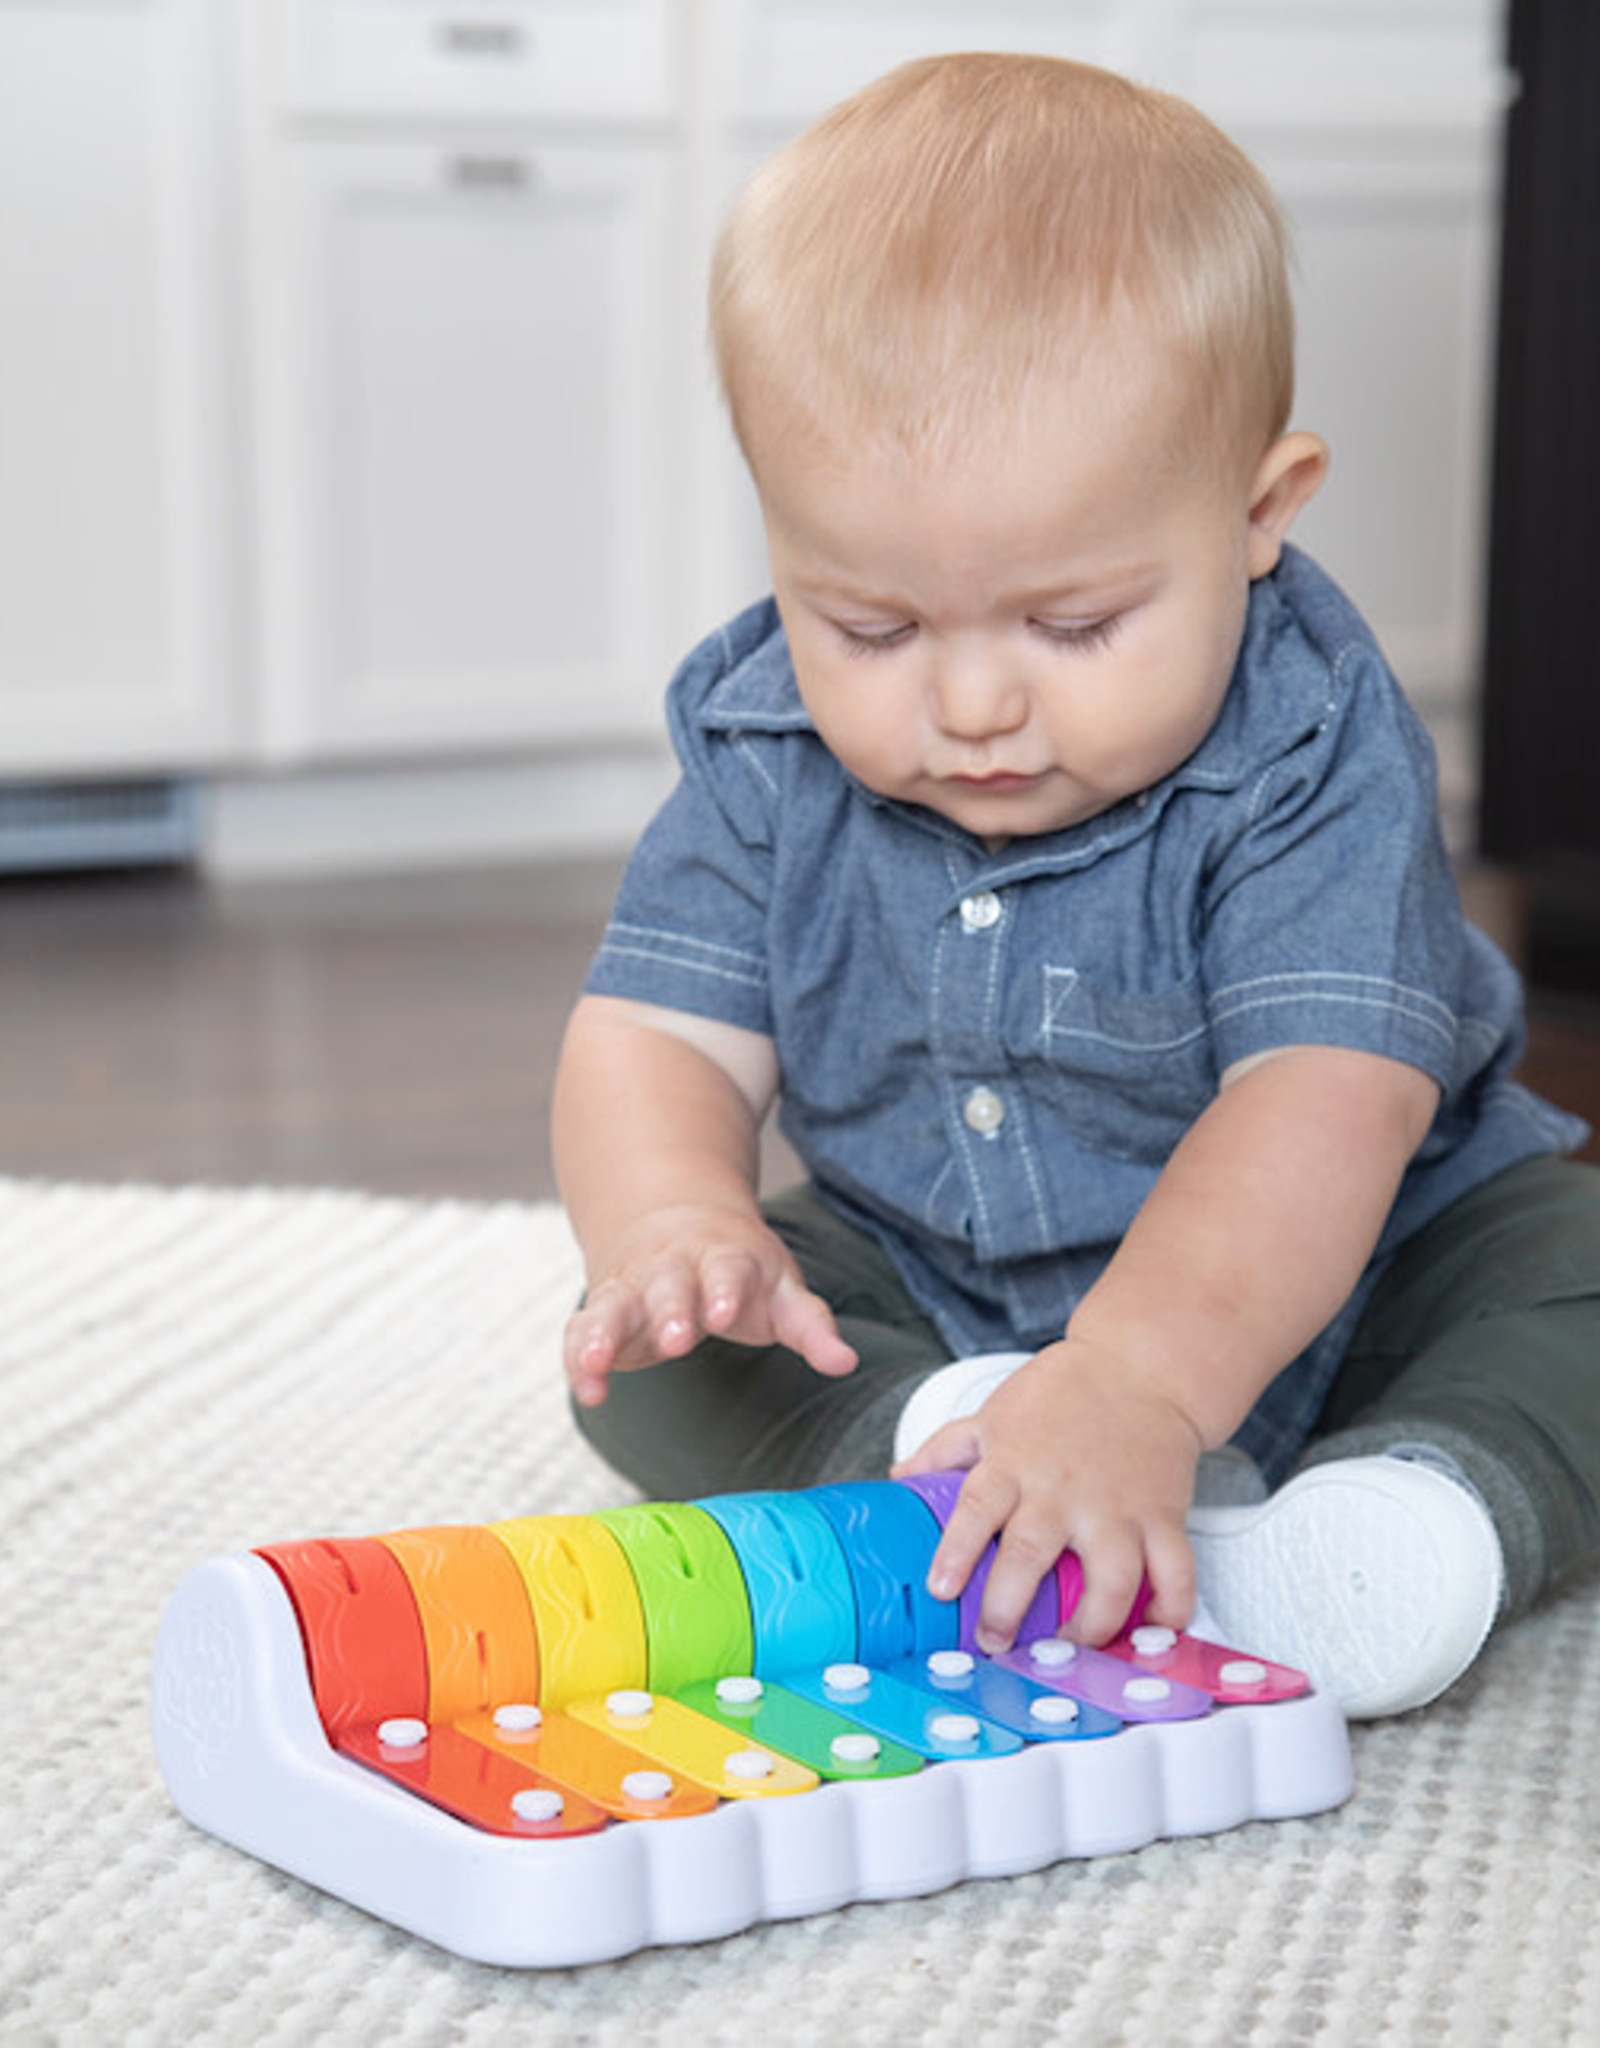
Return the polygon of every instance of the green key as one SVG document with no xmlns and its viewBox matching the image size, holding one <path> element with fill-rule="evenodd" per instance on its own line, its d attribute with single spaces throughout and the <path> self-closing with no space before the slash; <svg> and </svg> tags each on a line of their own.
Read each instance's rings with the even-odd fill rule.
<svg viewBox="0 0 1600 2048">
<path fill-rule="evenodd" d="M 809 1767 L 826 1781 L 908 1776 L 924 1768 L 917 1753 L 891 1740 L 873 1734 L 845 1715 L 803 1698 L 775 1682 L 739 1676 L 689 1683 L 674 1695 L 684 1706 L 748 1735 L 752 1741 Z"/>
<path fill-rule="evenodd" d="M 645 1628 L 649 1689 L 667 1696 L 704 1671 L 748 1670 L 752 1657 L 752 1627 L 745 1581 L 732 1544 L 714 1518 L 695 1505 L 650 1502 L 602 1511 L 591 1518 L 609 1530 L 621 1547 L 636 1582 Z"/>
</svg>

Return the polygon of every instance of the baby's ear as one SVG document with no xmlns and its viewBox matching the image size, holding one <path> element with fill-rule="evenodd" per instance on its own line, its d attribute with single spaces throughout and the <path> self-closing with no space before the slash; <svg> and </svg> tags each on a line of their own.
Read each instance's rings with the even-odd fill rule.
<svg viewBox="0 0 1600 2048">
<path fill-rule="evenodd" d="M 1326 445 L 1315 435 L 1298 430 L 1281 436 L 1270 446 L 1257 468 L 1250 493 L 1249 575 L 1252 581 L 1269 573 L 1279 562 L 1284 541 L 1296 517 L 1318 490 L 1327 472 L 1330 457 Z"/>
</svg>

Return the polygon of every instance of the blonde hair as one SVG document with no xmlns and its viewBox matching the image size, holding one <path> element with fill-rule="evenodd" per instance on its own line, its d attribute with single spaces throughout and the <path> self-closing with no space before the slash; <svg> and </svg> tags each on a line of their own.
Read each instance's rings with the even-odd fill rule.
<svg viewBox="0 0 1600 2048">
<path fill-rule="evenodd" d="M 917 60 L 890 73 L 838 107 L 759 170 L 737 202 L 716 249 L 711 288 L 711 334 L 724 393 L 748 458 L 752 411 L 827 440 L 864 431 L 916 448 L 949 445 L 1000 406 L 1016 412 L 1039 374 L 1058 376 L 1088 358 L 1108 319 L 1131 313 L 1140 335 L 1162 346 L 1159 362 L 1187 377 L 1196 431 L 1252 463 L 1286 425 L 1293 394 L 1294 335 L 1283 220 L 1269 187 L 1249 159 L 1193 106 L 1088 65 L 1028 56 L 973 54 Z"/>
</svg>

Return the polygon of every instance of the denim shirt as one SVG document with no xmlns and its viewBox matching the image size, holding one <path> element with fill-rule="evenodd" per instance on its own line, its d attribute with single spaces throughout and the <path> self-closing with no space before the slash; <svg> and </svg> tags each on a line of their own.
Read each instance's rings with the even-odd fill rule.
<svg viewBox="0 0 1600 2048">
<path fill-rule="evenodd" d="M 1265 1393 L 1236 1438 L 1275 1480 L 1308 1433 L 1378 1270 L 1393 1248 L 1467 1190 L 1520 1158 L 1580 1144 L 1585 1130 L 1508 1079 L 1520 1046 L 1521 1000 L 1514 970 L 1463 918 L 1437 827 L 1432 749 L 1358 613 L 1308 557 L 1288 549 L 1275 573 L 1254 585 L 1240 655 L 1215 726 L 1189 759 L 1157 785 L 1076 826 L 991 847 L 935 813 L 881 798 L 851 778 L 818 739 L 801 700 L 775 606 L 759 603 L 702 643 L 673 679 L 668 712 L 683 777 L 637 846 L 587 988 L 693 1013 L 771 1036 L 780 1062 L 780 1124 L 822 1196 L 877 1238 L 955 1353 L 1037 1347 L 1058 1337 L 1228 1065 L 1274 1048 L 1308 1043 L 1364 1050 L 1421 1067 L 1444 1091 L 1434 1126 L 1407 1174 L 1369 1274 L 1333 1325 Z"/>
</svg>

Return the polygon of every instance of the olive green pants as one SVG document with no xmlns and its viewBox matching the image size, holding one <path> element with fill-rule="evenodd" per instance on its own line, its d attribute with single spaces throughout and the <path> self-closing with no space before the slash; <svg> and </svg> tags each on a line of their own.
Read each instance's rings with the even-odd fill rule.
<svg viewBox="0 0 1600 2048">
<path fill-rule="evenodd" d="M 1600 1169 L 1544 1158 L 1516 1166 L 1474 1191 L 1404 1245 L 1390 1264 L 1357 1327 L 1302 1464 L 1418 1446 L 1448 1455 L 1482 1496 L 1499 1530 L 1508 1572 L 1504 1615 L 1516 1614 L 1600 1552 Z M 655 1499 L 683 1499 L 755 1488 L 785 1488 L 884 1473 L 900 1409 L 915 1387 L 950 1357 L 934 1326 L 913 1303 L 885 1252 L 802 1187 L 773 1198 L 766 1213 L 861 1358 L 857 1372 L 842 1381 L 819 1378 L 793 1353 L 708 1340 L 683 1358 L 617 1377 L 601 1408 L 575 1411 L 580 1429 L 613 1466 Z"/>
</svg>

